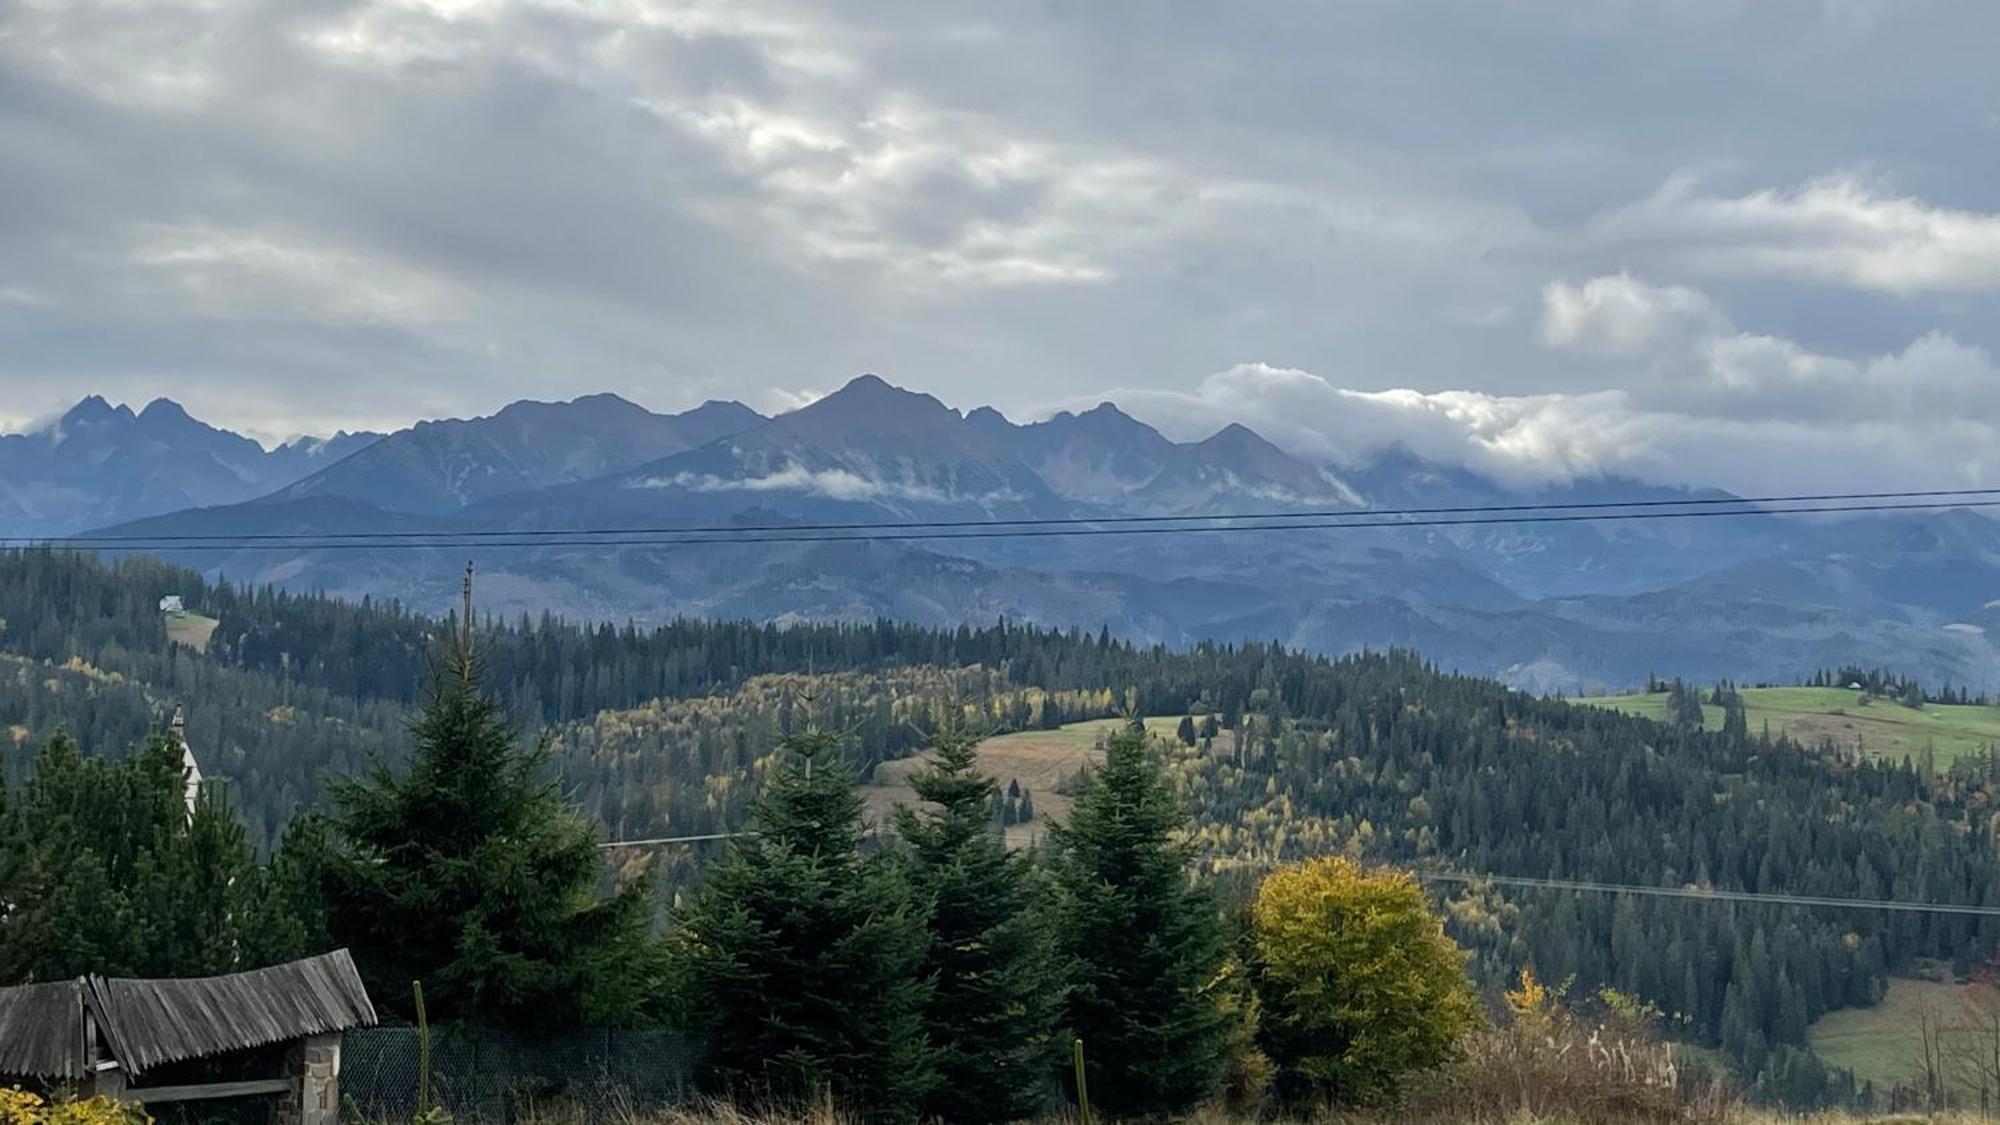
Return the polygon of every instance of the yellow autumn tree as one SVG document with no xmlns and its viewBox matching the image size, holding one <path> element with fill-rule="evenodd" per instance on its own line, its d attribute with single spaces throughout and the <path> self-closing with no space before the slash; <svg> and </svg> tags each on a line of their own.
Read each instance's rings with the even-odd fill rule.
<svg viewBox="0 0 2000 1125">
<path fill-rule="evenodd" d="M 73 1100 L 61 1099 L 52 1102 L 37 1094 L 14 1087 L 0 1089 L 0 1122 L 9 1125 L 151 1125 L 153 1119 L 136 1106 L 101 1096 Z"/>
<path fill-rule="evenodd" d="M 1261 1003 L 1260 1042 L 1278 1068 L 1278 1088 L 1286 1098 L 1363 1105 L 1393 1101 L 1410 1075 L 1451 1060 L 1463 1036 L 1479 1023 L 1479 1007 L 1464 967 L 1465 955 L 1443 931 L 1415 880 L 1407 872 L 1368 869 L 1347 857 L 1332 857 L 1281 868 L 1264 878 L 1252 909 L 1253 976 Z"/>
</svg>

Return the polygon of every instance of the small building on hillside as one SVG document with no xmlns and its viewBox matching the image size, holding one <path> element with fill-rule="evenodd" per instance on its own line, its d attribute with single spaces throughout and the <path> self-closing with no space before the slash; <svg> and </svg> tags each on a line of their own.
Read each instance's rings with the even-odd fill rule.
<svg viewBox="0 0 2000 1125">
<path fill-rule="evenodd" d="M 160 612 L 164 614 L 180 614 L 185 612 L 183 597 L 179 595 L 168 595 L 160 599 L 159 606 Z"/>
<path fill-rule="evenodd" d="M 347 951 L 342 951 L 248 972 L 198 979 L 109 979 L 96 976 L 0 989 L 0 1081 L 47 1087 L 60 1086 L 146 1105 L 220 1099 L 263 1100 L 273 1125 L 333 1125 L 339 1114 L 340 1043 L 343 1031 L 376 1023 L 376 1014 Z"/>
</svg>

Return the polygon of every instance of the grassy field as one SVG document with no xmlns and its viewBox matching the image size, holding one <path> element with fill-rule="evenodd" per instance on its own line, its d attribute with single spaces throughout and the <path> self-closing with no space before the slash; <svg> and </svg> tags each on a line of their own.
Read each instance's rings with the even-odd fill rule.
<svg viewBox="0 0 2000 1125">
<path fill-rule="evenodd" d="M 981 743 L 978 750 L 980 767 L 1005 787 L 1014 780 L 1031 794 L 1036 815 L 1032 822 L 1008 827 L 1007 836 L 1010 846 L 1024 846 L 1039 841 L 1051 819 L 1060 822 L 1068 813 L 1072 798 L 1055 791 L 1087 765 L 1102 761 L 1101 743 L 1105 735 L 1124 722 L 1121 718 L 1074 723 L 1054 730 L 1021 732 L 997 736 Z M 910 804 L 916 799 L 906 780 L 912 773 L 926 768 L 926 761 L 920 757 L 881 763 L 871 783 L 863 788 L 867 816 L 873 821 L 886 821 L 898 804 Z M 1146 718 L 1148 732 L 1161 737 L 1173 737 L 1181 716 Z"/>
<path fill-rule="evenodd" d="M 1203 1110 L 1171 1119 L 1177 1125 L 1587 1125 L 1602 1125 L 1603 1117 L 1541 1116 L 1498 1111 L 1482 1106 L 1468 1106 L 1445 1115 L 1405 1113 L 1397 1110 L 1313 1113 L 1304 1115 L 1242 1116 L 1215 1110 Z M 1975 1125 L 1990 1125 L 1991 1119 L 1964 1113 L 1929 1115 L 1862 1116 L 1839 1112 L 1794 1114 L 1737 1105 L 1712 1116 L 1689 1115 L 1688 1120 L 1713 1125 Z M 771 1115 L 747 1113 L 720 1104 L 654 1113 L 634 1113 L 620 1118 L 627 1125 L 856 1125 L 859 1119 L 818 1107 Z M 582 1125 L 583 1115 L 555 1109 L 538 1112 L 532 1109 L 521 1118 L 521 1125 Z M 1045 1117 L 1022 1125 L 1079 1125 L 1079 1117 L 1072 1112 Z M 402 1125 L 384 1121 L 369 1125 Z"/>
<path fill-rule="evenodd" d="M 2000 707 L 1927 704 L 1920 709 L 1906 707 L 1890 699 L 1874 698 L 1862 705 L 1859 692 L 1836 688 L 1781 687 L 1742 689 L 1749 730 L 1783 733 L 1811 745 L 1828 739 L 1843 749 L 1858 748 L 1875 755 L 1910 756 L 1920 761 L 1932 753 L 1940 769 L 1961 755 L 2000 744 Z M 1667 696 L 1661 693 L 1578 699 L 1579 703 L 1606 707 L 1654 719 L 1663 719 Z M 1722 707 L 1704 706 L 1704 720 L 1709 729 L 1719 729 L 1723 720 Z"/>
<path fill-rule="evenodd" d="M 1891 978 L 1883 1003 L 1871 1008 L 1847 1009 L 1829 1013 L 1809 1028 L 1809 1042 L 1827 1063 L 1852 1069 L 1859 1079 L 1874 1081 L 1879 1088 L 1910 1079 L 1917 1073 L 1920 1050 L 1919 1019 L 1926 1009 L 1944 1022 L 1943 1039 L 1947 1055 L 1985 1042 L 1973 1029 L 1979 1021 L 1978 1009 L 1968 1000 L 1966 986 L 1953 983 Z M 1960 1089 L 1958 1094 L 1976 1105 L 1977 1088 Z"/>
<path fill-rule="evenodd" d="M 188 611 L 165 614 L 166 631 L 169 640 L 205 652 L 211 638 L 219 623 L 217 619 Z"/>
</svg>

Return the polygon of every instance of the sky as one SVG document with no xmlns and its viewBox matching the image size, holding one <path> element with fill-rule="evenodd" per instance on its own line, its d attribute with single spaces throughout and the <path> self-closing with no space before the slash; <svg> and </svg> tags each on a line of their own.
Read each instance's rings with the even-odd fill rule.
<svg viewBox="0 0 2000 1125">
<path fill-rule="evenodd" d="M 1919 0 L 1205 2 L 1058 3 L 438 0 L 8 0 L 0 3 L 0 427 L 29 427 L 90 392 L 136 404 L 168 395 L 205 419 L 268 439 L 488 413 L 509 401 L 611 391 L 661 411 L 732 397 L 769 412 L 799 404 L 865 370 L 964 408 L 990 403 L 1019 419 L 1111 398 L 1176 438 L 1200 437 L 1233 419 L 1338 465 L 1396 444 L 1526 484 L 1606 473 L 1743 490 L 2000 485 L 2000 70 L 2000 5 Z"/>
</svg>

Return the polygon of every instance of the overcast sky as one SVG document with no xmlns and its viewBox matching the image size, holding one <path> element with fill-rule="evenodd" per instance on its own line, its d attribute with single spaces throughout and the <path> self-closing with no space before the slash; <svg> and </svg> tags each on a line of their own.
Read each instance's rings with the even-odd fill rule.
<svg viewBox="0 0 2000 1125">
<path fill-rule="evenodd" d="M 2000 5 L 1899 0 L 1261 4 L 1184 2 L 533 3 L 0 0 L 0 423 L 20 427 L 93 391 L 134 403 L 170 395 L 202 417 L 268 438 L 488 412 L 513 399 L 613 391 L 660 410 L 728 396 L 771 411 L 870 371 L 964 407 L 991 402 L 1017 418 L 1109 396 L 1176 436 L 1199 436 L 1236 417 L 1299 450 L 1351 461 L 1390 441 L 1528 481 L 1607 471 L 1736 487 L 2000 482 L 2000 301 Z"/>
</svg>

